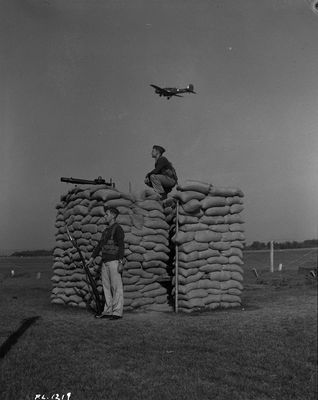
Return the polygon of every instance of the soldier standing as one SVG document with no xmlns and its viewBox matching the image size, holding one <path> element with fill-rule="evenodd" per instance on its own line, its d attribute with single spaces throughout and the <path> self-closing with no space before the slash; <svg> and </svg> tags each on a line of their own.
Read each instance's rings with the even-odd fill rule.
<svg viewBox="0 0 318 400">
<path fill-rule="evenodd" d="M 119 213 L 116 208 L 105 208 L 105 218 L 108 226 L 103 232 L 99 242 L 93 251 L 91 258 L 88 262 L 88 266 L 92 265 L 95 257 L 102 251 L 102 264 L 101 275 L 104 295 L 105 297 L 105 304 L 103 312 L 94 316 L 97 318 L 106 318 L 114 320 L 122 319 L 123 313 L 123 307 L 124 303 L 123 294 L 123 287 L 122 278 L 124 254 L 124 232 L 121 226 L 115 221 Z"/>
</svg>

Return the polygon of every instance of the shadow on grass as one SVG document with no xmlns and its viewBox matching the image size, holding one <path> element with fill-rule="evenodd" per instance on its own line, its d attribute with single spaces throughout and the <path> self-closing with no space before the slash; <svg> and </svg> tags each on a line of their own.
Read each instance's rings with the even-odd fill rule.
<svg viewBox="0 0 318 400">
<path fill-rule="evenodd" d="M 19 339 L 29 327 L 35 323 L 40 317 L 41 316 L 36 316 L 24 320 L 19 328 L 9 336 L 5 342 L 1 345 L 0 350 L 0 359 L 5 357 L 5 356 L 9 351 L 14 344 L 16 344 Z"/>
</svg>

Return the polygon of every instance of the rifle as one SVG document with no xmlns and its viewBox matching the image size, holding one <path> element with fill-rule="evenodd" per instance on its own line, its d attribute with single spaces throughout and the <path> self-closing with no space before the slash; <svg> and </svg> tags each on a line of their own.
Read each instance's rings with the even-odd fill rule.
<svg viewBox="0 0 318 400">
<path fill-rule="evenodd" d="M 89 281 L 90 286 L 92 290 L 96 306 L 96 313 L 101 314 L 103 310 L 96 284 L 96 283 L 89 269 L 86 264 L 85 260 L 81 251 L 76 241 L 71 235 L 69 231 L 67 226 L 66 225 L 66 229 L 68 237 L 71 242 L 76 249 L 80 256 L 81 261 L 87 277 Z"/>
<path fill-rule="evenodd" d="M 97 179 L 91 180 L 82 179 L 74 178 L 70 177 L 72 178 L 61 177 L 61 182 L 71 183 L 76 184 L 84 184 L 95 185 L 99 185 L 103 184 L 113 188 L 115 188 L 115 183 L 110 178 L 110 182 L 106 182 L 100 175 Z"/>
</svg>

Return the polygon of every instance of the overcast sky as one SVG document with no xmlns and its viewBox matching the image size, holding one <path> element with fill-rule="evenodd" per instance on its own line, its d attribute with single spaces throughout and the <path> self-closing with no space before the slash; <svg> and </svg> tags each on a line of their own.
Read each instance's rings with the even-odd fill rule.
<svg viewBox="0 0 318 400">
<path fill-rule="evenodd" d="M 1 210 L 0 249 L 51 248 L 54 244 L 56 205 L 60 197 L 70 186 L 60 182 L 60 176 L 93 179 L 100 175 L 108 181 L 111 177 L 121 191 L 128 191 L 130 181 L 134 190 L 142 190 L 144 175 L 154 166 L 150 153 L 153 143 L 167 148 L 166 156 L 174 163 L 180 179 L 198 179 L 210 182 L 216 186 L 233 186 L 241 188 L 245 194 L 245 210 L 244 215 L 247 240 L 301 240 L 317 237 L 318 161 L 318 16 L 309 0 L 142 0 L 138 1 L 76 0 L 0 0 L 0 204 Z M 192 82 L 198 94 L 167 100 L 154 94 L 151 84 L 185 87 Z"/>
</svg>

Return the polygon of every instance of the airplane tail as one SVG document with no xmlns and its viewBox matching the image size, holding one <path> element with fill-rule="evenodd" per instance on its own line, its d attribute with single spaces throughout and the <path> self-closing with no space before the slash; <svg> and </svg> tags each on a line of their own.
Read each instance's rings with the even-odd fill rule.
<svg viewBox="0 0 318 400">
<path fill-rule="evenodd" d="M 193 84 L 189 84 L 187 88 L 187 90 L 191 93 L 197 93 L 195 92 L 194 92 L 194 88 Z"/>
</svg>

